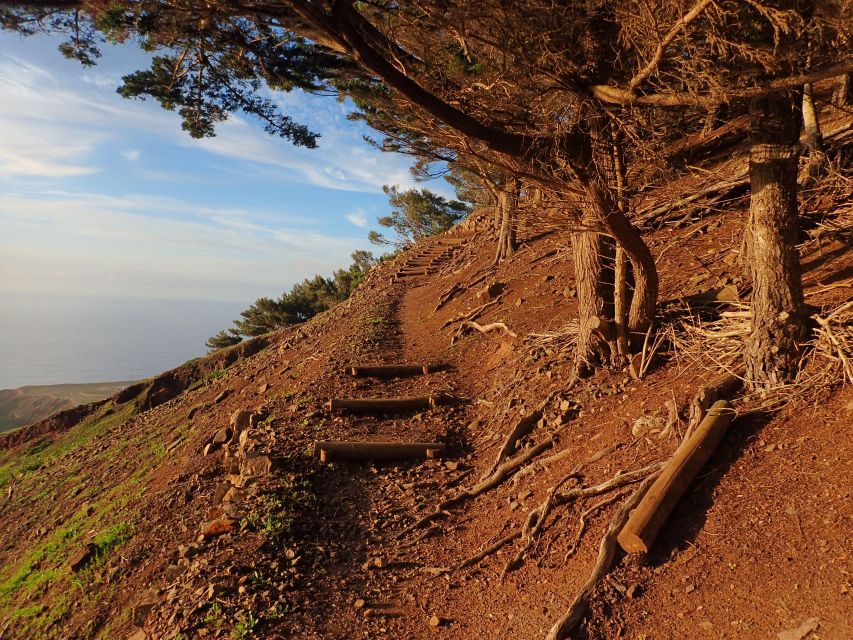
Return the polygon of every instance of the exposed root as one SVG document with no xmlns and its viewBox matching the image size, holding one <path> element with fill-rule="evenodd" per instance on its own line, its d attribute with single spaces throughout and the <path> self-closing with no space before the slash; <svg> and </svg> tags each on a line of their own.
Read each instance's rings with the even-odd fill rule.
<svg viewBox="0 0 853 640">
<path fill-rule="evenodd" d="M 463 292 L 475 286 L 484 280 L 493 269 L 489 268 L 483 274 L 464 285 L 461 283 L 455 283 L 447 290 L 441 294 L 436 306 L 432 312 L 436 312 Z"/>
<path fill-rule="evenodd" d="M 441 294 L 440 293 L 439 299 L 433 311 L 434 313 L 441 309 L 446 304 L 452 300 L 457 296 L 466 290 L 467 287 L 461 285 L 461 283 L 454 283 L 450 288 Z"/>
<path fill-rule="evenodd" d="M 616 493 L 596 503 L 581 513 L 579 517 L 577 530 L 574 538 L 565 554 L 561 563 L 561 566 L 565 564 L 577 550 L 579 546 L 587 525 L 588 518 L 596 512 L 612 504 L 633 491 L 628 489 Z"/>
<path fill-rule="evenodd" d="M 535 461 L 517 473 L 513 478 L 513 486 L 528 476 L 542 471 L 547 467 L 570 456 L 575 453 L 574 447 L 570 446 L 558 452 L 539 461 Z M 601 451 L 593 456 L 587 463 L 600 459 L 598 455 L 608 455 L 622 447 L 623 443 L 618 443 Z"/>
<path fill-rule="evenodd" d="M 462 313 L 451 319 L 444 322 L 441 327 L 443 329 L 457 322 L 466 321 L 472 321 L 477 319 L 488 308 L 499 303 L 501 299 L 497 299 L 486 303 L 468 312 Z"/>
<path fill-rule="evenodd" d="M 501 465 L 488 477 L 482 480 L 472 487 L 466 488 L 455 495 L 440 502 L 436 505 L 435 510 L 423 516 L 415 522 L 404 529 L 397 537 L 401 538 L 435 520 L 446 515 L 446 510 L 467 500 L 475 497 L 497 486 L 530 460 L 553 445 L 553 437 L 549 437 L 517 456 L 508 460 Z"/>
<path fill-rule="evenodd" d="M 543 417 L 545 409 L 559 392 L 555 390 L 548 394 L 544 401 L 532 412 L 522 417 L 507 437 L 494 462 L 490 468 L 484 473 L 482 477 L 486 477 L 494 472 L 497 467 L 515 451 L 519 440 L 531 432 L 539 420 Z"/>
<path fill-rule="evenodd" d="M 631 511 L 639 502 L 647 490 L 659 475 L 660 470 L 648 476 L 623 504 L 615 514 L 611 521 L 607 531 L 601 541 L 597 561 L 588 579 L 564 615 L 554 623 L 546 636 L 546 640 L 562 640 L 568 637 L 577 626 L 586 612 L 590 598 L 594 589 L 598 583 L 610 569 L 616 556 L 617 547 L 616 538 L 628 518 Z"/>
<path fill-rule="evenodd" d="M 473 329 L 483 334 L 499 329 L 512 338 L 518 338 L 517 334 L 508 328 L 506 324 L 502 322 L 496 322 L 485 325 L 479 325 L 478 323 L 471 321 L 463 321 L 461 326 L 451 340 L 451 345 L 455 344 L 455 342 L 466 334 L 468 330 Z"/>
<path fill-rule="evenodd" d="M 501 575 L 501 579 L 509 572 L 519 567 L 541 530 L 551 510 L 555 507 L 577 499 L 599 495 L 620 487 L 642 481 L 652 473 L 658 474 L 663 463 L 656 463 L 635 471 L 618 475 L 600 484 L 589 487 L 576 487 L 561 493 L 557 493 L 563 485 L 570 480 L 580 478 L 582 469 L 589 464 L 598 460 L 613 451 L 616 447 L 610 447 L 600 451 L 591 458 L 578 465 L 551 487 L 545 500 L 530 512 L 521 533 L 525 538 L 525 542 L 513 558 L 506 563 Z"/>
</svg>

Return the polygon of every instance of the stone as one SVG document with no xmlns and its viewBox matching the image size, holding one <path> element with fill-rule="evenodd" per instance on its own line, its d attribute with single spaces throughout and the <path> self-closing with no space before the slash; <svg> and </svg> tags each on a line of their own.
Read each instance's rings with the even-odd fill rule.
<svg viewBox="0 0 853 640">
<path fill-rule="evenodd" d="M 223 583 L 210 583 L 207 592 L 207 596 L 208 600 L 220 597 L 224 595 L 228 592 L 228 587 Z"/>
<path fill-rule="evenodd" d="M 216 396 L 213 401 L 214 404 L 217 404 L 223 401 L 230 395 L 230 391 L 229 389 L 225 389 Z"/>
<path fill-rule="evenodd" d="M 186 420 L 191 420 L 195 415 L 201 406 L 197 405 L 191 408 L 186 415 Z"/>
<path fill-rule="evenodd" d="M 147 640 L 148 636 L 143 629 L 136 629 L 131 635 L 127 637 L 127 640 Z"/>
<path fill-rule="evenodd" d="M 238 432 L 242 431 L 248 427 L 252 412 L 247 410 L 237 410 L 232 415 L 230 419 L 230 425 Z"/>
<path fill-rule="evenodd" d="M 222 503 L 224 498 L 232 487 L 230 482 L 225 481 L 218 484 L 214 492 L 213 499 L 213 504 L 218 505 Z"/>
<path fill-rule="evenodd" d="M 243 478 L 253 478 L 262 477 L 268 475 L 273 471 L 278 468 L 280 461 L 278 458 L 264 454 L 259 453 L 257 454 L 249 454 L 243 461 L 240 468 L 240 473 Z"/>
<path fill-rule="evenodd" d="M 444 620 L 436 615 L 432 615 L 429 621 L 429 626 L 432 628 L 438 628 L 444 624 Z"/>
<path fill-rule="evenodd" d="M 494 282 L 478 292 L 476 296 L 480 303 L 483 303 L 491 301 L 495 299 L 505 290 L 506 286 L 504 283 L 498 282 Z"/>
<path fill-rule="evenodd" d="M 235 529 L 235 521 L 229 518 L 218 518 L 207 523 L 202 527 L 201 534 L 202 539 L 208 539 L 220 536 L 226 534 L 233 533 Z"/>
<path fill-rule="evenodd" d="M 364 608 L 364 607 L 366 603 L 364 599 L 357 599 L 354 604 L 354 608 L 359 609 Z"/>
<path fill-rule="evenodd" d="M 68 564 L 72 572 L 76 572 L 85 567 L 94 556 L 97 548 L 92 542 L 87 544 L 69 557 Z"/>
<path fill-rule="evenodd" d="M 132 608 L 131 617 L 134 624 L 139 627 L 143 627 L 146 619 L 153 608 L 156 606 L 157 602 L 153 600 L 146 600 L 136 605 Z"/>
<path fill-rule="evenodd" d="M 169 583 L 173 582 L 184 572 L 184 568 L 174 564 L 169 564 L 164 571 L 164 577 L 166 582 Z"/>
<path fill-rule="evenodd" d="M 231 486 L 227 493 L 225 495 L 223 499 L 223 504 L 229 504 L 233 503 L 242 502 L 245 500 L 245 492 L 240 489 L 236 487 Z"/>
<path fill-rule="evenodd" d="M 258 389 L 258 393 L 262 395 L 266 393 L 266 392 L 269 388 L 269 384 L 268 383 L 264 383 L 260 385 Z"/>
<path fill-rule="evenodd" d="M 218 430 L 214 435 L 211 443 L 218 447 L 227 443 L 231 438 L 233 434 L 233 429 L 230 427 L 225 427 Z"/>
</svg>

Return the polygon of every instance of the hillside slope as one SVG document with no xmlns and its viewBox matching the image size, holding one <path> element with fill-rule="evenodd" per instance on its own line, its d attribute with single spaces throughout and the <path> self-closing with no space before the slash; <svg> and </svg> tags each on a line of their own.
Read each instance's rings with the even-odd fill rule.
<svg viewBox="0 0 853 640">
<path fill-rule="evenodd" d="M 748 201 L 739 192 L 722 211 L 698 206 L 695 215 L 647 235 L 661 272 L 661 344 L 643 380 L 607 370 L 574 384 L 572 342 L 576 306 L 567 232 L 557 224 L 532 223 L 518 230 L 523 247 L 497 269 L 491 265 L 493 238 L 476 218 L 377 267 L 349 301 L 296 329 L 269 336 L 239 357 L 220 353 L 188 370 L 163 377 L 181 384 L 149 385 L 92 408 L 77 422 L 45 423 L 2 443 L 0 519 L 0 627 L 8 638 L 436 638 L 542 638 L 573 600 L 595 564 L 599 542 L 620 501 L 678 447 L 695 393 L 719 372 L 735 365 L 743 318 L 737 297 L 749 295 L 736 267 Z M 646 564 L 621 563 L 596 588 L 579 638 L 767 638 L 806 623 L 823 639 L 853 638 L 849 533 L 853 520 L 853 394 L 831 349 L 820 341 L 800 384 L 770 397 L 745 397 L 736 404 L 739 415 L 703 472 L 677 507 Z M 853 260 L 844 234 L 819 234 L 821 228 L 850 228 L 850 191 L 810 194 L 815 232 L 802 245 L 807 300 L 823 318 L 848 301 Z M 378 464 L 319 460 L 312 453 L 317 440 L 417 441 L 443 443 L 448 453 L 439 459 Z M 330 398 L 426 397 L 438 398 L 437 407 L 376 416 L 327 411 Z M 443 364 L 436 373 L 388 380 L 347 376 L 347 365 L 394 363 Z M 502 462 L 518 463 L 479 496 L 460 495 L 494 469 L 500 450 L 520 420 L 542 406 Z M 431 275 L 393 278 L 415 255 L 458 240 Z M 530 513 L 551 495 L 561 496 L 536 535 L 529 535 Z M 480 307 L 479 324 L 505 323 L 486 333 L 460 332 L 462 316 Z M 725 300 L 698 305 L 710 292 L 732 285 Z M 233 419 L 244 429 L 240 442 L 227 430 Z M 836 321 L 838 336 L 849 329 L 849 314 Z M 507 563 L 529 541 L 520 563 Z M 615 489 L 591 489 L 612 479 Z"/>
<path fill-rule="evenodd" d="M 118 382 L 74 384 L 36 385 L 0 390 L 0 432 L 28 424 L 47 417 L 59 411 L 80 405 L 98 401 L 111 396 L 123 388 L 133 384 L 133 381 Z"/>
</svg>

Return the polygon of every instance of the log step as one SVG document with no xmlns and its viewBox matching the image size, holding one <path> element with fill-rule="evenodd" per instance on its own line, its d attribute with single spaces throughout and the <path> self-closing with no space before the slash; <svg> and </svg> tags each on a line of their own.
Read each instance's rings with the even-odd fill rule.
<svg viewBox="0 0 853 640">
<path fill-rule="evenodd" d="M 330 412 L 344 410 L 366 413 L 392 413 L 410 411 L 419 411 L 431 409 L 438 405 L 438 398 L 434 396 L 427 396 L 423 397 L 398 398 L 376 399 L 330 399 L 326 405 L 326 410 Z"/>
<path fill-rule="evenodd" d="M 444 453 L 447 447 L 442 443 L 426 442 L 402 443 L 398 442 L 343 441 L 318 441 L 314 443 L 313 453 L 314 457 L 318 457 L 323 462 L 328 462 L 334 460 L 394 460 L 435 458 Z"/>
<path fill-rule="evenodd" d="M 735 411 L 727 401 L 721 400 L 714 403 L 694 433 L 679 446 L 656 480 L 633 511 L 617 538 L 619 545 L 628 553 L 648 553 L 669 515 L 721 441 L 735 416 Z"/>
<path fill-rule="evenodd" d="M 386 378 L 403 376 L 426 375 L 437 371 L 445 367 L 445 365 L 419 365 L 394 364 L 390 365 L 367 365 L 347 367 L 346 372 L 353 376 L 360 377 L 375 377 Z"/>
</svg>

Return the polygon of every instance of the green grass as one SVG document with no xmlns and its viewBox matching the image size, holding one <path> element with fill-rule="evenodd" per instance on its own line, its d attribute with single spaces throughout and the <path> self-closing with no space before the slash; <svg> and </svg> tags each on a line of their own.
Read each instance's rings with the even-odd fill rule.
<svg viewBox="0 0 853 640">
<path fill-rule="evenodd" d="M 223 376 L 228 372 L 226 368 L 212 370 L 191 384 L 187 389 L 187 391 L 192 391 L 197 389 L 204 385 L 206 385 L 215 380 Z"/>
</svg>

